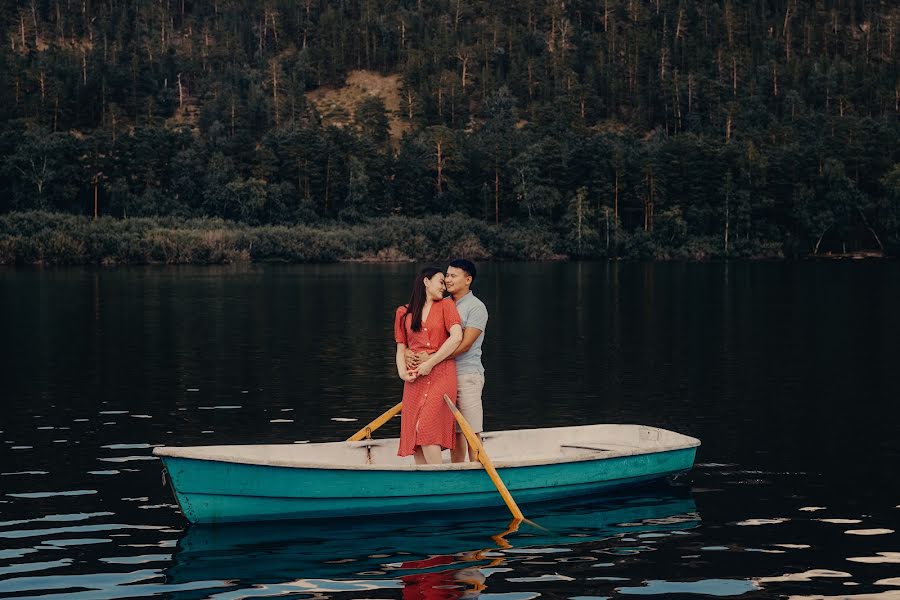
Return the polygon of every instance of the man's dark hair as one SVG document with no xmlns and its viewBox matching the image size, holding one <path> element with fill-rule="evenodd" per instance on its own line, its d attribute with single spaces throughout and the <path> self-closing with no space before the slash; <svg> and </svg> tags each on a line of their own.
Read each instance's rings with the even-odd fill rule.
<svg viewBox="0 0 900 600">
<path fill-rule="evenodd" d="M 453 267 L 458 268 L 464 271 L 465 273 L 473 278 L 473 282 L 476 277 L 477 271 L 475 265 L 471 261 L 464 259 L 456 259 L 449 263 L 449 267 Z"/>
</svg>

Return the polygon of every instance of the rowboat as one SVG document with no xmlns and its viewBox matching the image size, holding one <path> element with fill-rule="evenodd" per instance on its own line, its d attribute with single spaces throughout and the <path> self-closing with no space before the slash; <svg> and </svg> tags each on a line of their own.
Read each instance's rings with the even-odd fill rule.
<svg viewBox="0 0 900 600">
<path fill-rule="evenodd" d="M 153 454 L 161 458 L 177 501 L 185 517 L 192 523 L 221 523 L 454 510 L 503 505 L 487 473 L 476 463 L 415 465 L 411 457 L 396 457 L 399 440 L 389 438 L 310 444 L 236 445 L 155 448 Z M 571 497 L 650 481 L 691 470 L 700 440 L 673 431 L 640 425 L 599 424 L 595 425 L 485 432 L 481 436 L 483 446 L 512 495 L 521 503 Z"/>
</svg>

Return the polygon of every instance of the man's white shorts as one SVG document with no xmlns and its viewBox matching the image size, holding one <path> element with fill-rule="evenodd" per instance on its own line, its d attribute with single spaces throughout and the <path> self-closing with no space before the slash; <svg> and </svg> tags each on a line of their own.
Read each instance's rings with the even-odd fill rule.
<svg viewBox="0 0 900 600">
<path fill-rule="evenodd" d="M 471 426 L 474 433 L 481 433 L 483 430 L 483 417 L 482 396 L 485 380 L 484 374 L 475 373 L 459 374 L 457 380 L 457 405 L 460 411 Z M 457 433 L 461 431 L 457 423 L 456 429 Z"/>
</svg>

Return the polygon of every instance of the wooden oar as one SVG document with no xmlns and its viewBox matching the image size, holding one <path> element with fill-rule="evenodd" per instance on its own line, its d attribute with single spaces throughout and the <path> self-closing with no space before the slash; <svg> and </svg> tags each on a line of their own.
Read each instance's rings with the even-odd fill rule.
<svg viewBox="0 0 900 600">
<path fill-rule="evenodd" d="M 401 411 L 403 404 L 401 402 L 385 412 L 348 439 L 347 441 L 359 441 L 365 439 L 371 438 L 371 433 L 387 422 Z"/>
<path fill-rule="evenodd" d="M 448 396 L 444 394 L 444 399 L 457 421 L 469 444 L 471 450 L 482 465 L 494 484 L 512 514 L 514 519 L 521 522 L 524 518 L 515 501 L 495 469 L 479 438 L 473 431 L 468 422 Z"/>
</svg>

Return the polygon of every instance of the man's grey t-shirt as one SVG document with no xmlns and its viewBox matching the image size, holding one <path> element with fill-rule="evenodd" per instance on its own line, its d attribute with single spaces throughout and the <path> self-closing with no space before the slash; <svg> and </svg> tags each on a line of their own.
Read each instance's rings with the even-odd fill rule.
<svg viewBox="0 0 900 600">
<path fill-rule="evenodd" d="M 484 368 L 481 361 L 483 340 L 488 318 L 488 313 L 484 304 L 471 291 L 455 303 L 461 318 L 463 329 L 470 327 L 476 328 L 482 331 L 469 350 L 459 355 L 455 358 L 457 374 L 484 374 Z"/>
</svg>

